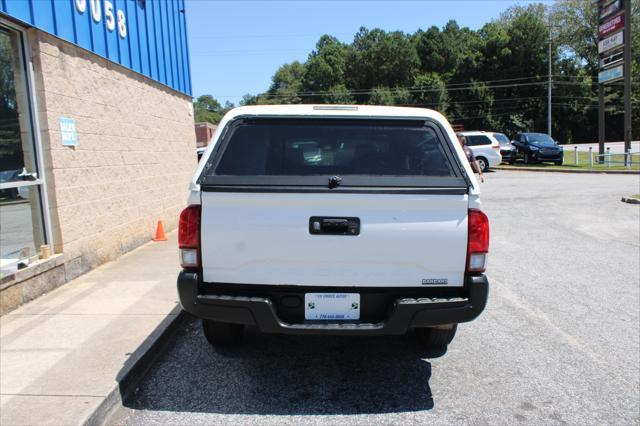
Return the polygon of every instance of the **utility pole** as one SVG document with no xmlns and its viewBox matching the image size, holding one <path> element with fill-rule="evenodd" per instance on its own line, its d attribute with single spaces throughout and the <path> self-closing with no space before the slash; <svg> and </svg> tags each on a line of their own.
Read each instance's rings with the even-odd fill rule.
<svg viewBox="0 0 640 426">
<path fill-rule="evenodd" d="M 547 119 L 548 123 L 548 135 L 552 138 L 552 58 L 551 51 L 552 53 L 551 44 L 551 36 L 552 28 L 551 23 L 551 19 L 549 16 L 549 30 L 548 53 L 548 115 Z"/>
</svg>

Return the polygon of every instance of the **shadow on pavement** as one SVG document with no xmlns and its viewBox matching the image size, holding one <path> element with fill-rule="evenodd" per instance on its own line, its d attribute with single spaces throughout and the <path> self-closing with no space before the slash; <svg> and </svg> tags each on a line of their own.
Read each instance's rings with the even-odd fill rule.
<svg viewBox="0 0 640 426">
<path fill-rule="evenodd" d="M 125 406 L 137 410 L 171 411 L 228 414 L 272 414 L 276 415 L 385 413 L 430 410 L 434 405 L 429 384 L 431 364 L 423 358 L 441 355 L 424 353 L 414 341 L 406 337 L 348 337 L 288 336 L 264 335 L 249 330 L 242 346 L 233 350 L 216 351 L 206 341 L 202 334 L 200 321 L 191 319 L 177 334 L 169 350 L 156 362 L 131 398 L 125 402 Z"/>
</svg>

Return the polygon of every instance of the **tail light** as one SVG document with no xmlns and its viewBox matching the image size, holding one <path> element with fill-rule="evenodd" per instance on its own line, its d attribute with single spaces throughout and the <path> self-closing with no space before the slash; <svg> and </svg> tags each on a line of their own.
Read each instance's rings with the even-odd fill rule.
<svg viewBox="0 0 640 426">
<path fill-rule="evenodd" d="M 180 256 L 180 260 L 182 268 L 191 268 L 200 267 L 200 229 L 201 209 L 201 205 L 190 205 L 181 212 L 179 223 L 178 237 Z"/>
<path fill-rule="evenodd" d="M 482 211 L 475 209 L 469 209 L 468 216 L 468 241 L 467 260 L 466 273 L 480 273 L 485 271 L 489 247 L 489 224 L 488 217 Z"/>
</svg>

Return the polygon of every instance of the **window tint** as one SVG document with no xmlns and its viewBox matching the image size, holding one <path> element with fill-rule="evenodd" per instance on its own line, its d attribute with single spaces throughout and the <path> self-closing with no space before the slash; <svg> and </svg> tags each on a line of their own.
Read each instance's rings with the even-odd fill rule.
<svg viewBox="0 0 640 426">
<path fill-rule="evenodd" d="M 467 135 L 465 136 L 466 140 L 466 145 L 470 146 L 491 145 L 491 141 L 487 136 L 483 135 Z"/>
<path fill-rule="evenodd" d="M 290 121 L 274 120 L 270 122 L 264 120 L 239 125 L 230 135 L 227 146 L 214 172 L 215 175 L 247 176 L 269 175 L 278 176 L 350 175 L 405 176 L 456 176 L 433 128 L 380 121 L 359 123 L 353 120 L 344 122 L 328 120 L 294 120 Z"/>
</svg>

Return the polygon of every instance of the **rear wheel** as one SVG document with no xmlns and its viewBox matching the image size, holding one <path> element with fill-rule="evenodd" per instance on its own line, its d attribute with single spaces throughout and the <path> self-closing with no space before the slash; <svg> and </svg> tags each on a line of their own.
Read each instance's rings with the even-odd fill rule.
<svg viewBox="0 0 640 426">
<path fill-rule="evenodd" d="M 488 161 L 483 157 L 478 157 L 477 160 L 481 170 L 483 173 L 487 171 L 489 167 Z"/>
<path fill-rule="evenodd" d="M 554 164 L 558 166 L 561 166 L 563 164 L 563 160 L 561 159 L 562 160 L 555 161 Z"/>
<path fill-rule="evenodd" d="M 202 320 L 204 336 L 211 345 L 223 347 L 236 345 L 241 342 L 244 330 L 244 326 L 240 324 L 227 323 L 209 320 Z"/>
<path fill-rule="evenodd" d="M 457 324 L 455 324 L 450 328 L 437 328 L 433 327 L 419 328 L 414 329 L 418 340 L 426 349 L 439 351 L 440 350 L 445 350 L 454 337 L 457 329 Z"/>
</svg>

